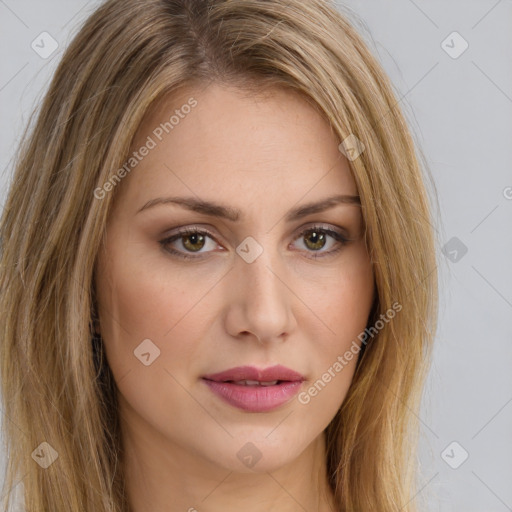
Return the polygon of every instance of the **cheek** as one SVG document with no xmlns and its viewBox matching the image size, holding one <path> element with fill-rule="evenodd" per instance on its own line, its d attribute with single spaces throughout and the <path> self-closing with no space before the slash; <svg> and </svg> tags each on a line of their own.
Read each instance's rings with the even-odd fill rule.
<svg viewBox="0 0 512 512">
<path fill-rule="evenodd" d="M 107 360 L 119 390 L 124 408 L 135 411 L 150 421 L 160 418 L 163 422 L 170 421 L 169 411 L 180 409 L 186 412 L 195 406 L 181 386 L 187 382 L 187 371 L 196 359 L 199 348 L 192 340 L 200 339 L 204 323 L 208 322 L 200 301 L 209 287 L 204 282 L 199 286 L 188 288 L 183 276 L 174 274 L 171 280 L 162 269 L 151 268 L 126 259 L 116 258 L 116 264 L 109 267 L 110 276 L 101 282 L 97 281 L 98 299 L 104 315 L 101 319 L 101 329 L 106 351 Z"/>
<path fill-rule="evenodd" d="M 331 378 L 333 371 L 337 376 L 331 380 L 338 383 L 328 387 L 348 386 L 356 364 L 361 342 L 358 337 L 367 327 L 368 318 L 374 298 L 374 276 L 370 260 L 365 249 L 362 246 L 351 252 L 340 266 L 324 281 L 322 286 L 316 286 L 312 284 L 308 291 L 308 304 L 322 322 L 322 329 L 324 336 L 310 334 L 310 339 L 314 341 L 314 347 L 311 347 L 312 353 L 318 358 L 316 367 L 321 373 L 328 371 L 331 367 Z M 343 364 L 344 368 L 341 372 L 336 372 L 333 366 L 339 357 L 351 350 Z M 325 379 L 330 379 L 326 374 Z"/>
<path fill-rule="evenodd" d="M 332 336 L 346 338 L 346 334 L 353 334 L 355 330 L 365 330 L 374 295 L 374 276 L 370 260 L 365 250 L 357 248 L 351 251 L 339 266 L 331 271 L 325 278 L 316 283 L 311 282 L 308 291 L 308 296 L 315 298 L 310 300 L 312 306 L 317 307 L 319 316 L 330 329 Z"/>
<path fill-rule="evenodd" d="M 314 370 L 312 377 L 297 398 L 298 406 L 304 420 L 312 423 L 312 427 L 322 431 L 332 420 L 344 401 L 351 384 L 360 350 L 361 342 L 358 337 L 366 328 L 369 314 L 373 300 L 374 286 L 372 269 L 365 252 L 358 252 L 346 265 L 340 266 L 323 287 L 309 294 L 309 304 L 321 320 L 321 333 L 317 330 L 319 325 L 318 321 L 309 323 L 308 337 L 309 343 L 307 350 L 311 366 Z"/>
<path fill-rule="evenodd" d="M 216 281 L 211 274 L 191 277 L 193 273 L 171 272 L 165 262 L 145 263 L 143 255 L 138 256 L 132 251 L 117 255 L 114 247 L 111 251 L 111 258 L 107 270 L 96 282 L 101 319 L 101 330 L 105 345 L 109 364 L 115 376 L 121 378 L 129 372 L 133 376 L 151 380 L 168 368 L 172 373 L 187 368 L 199 349 L 191 340 L 201 339 L 210 321 L 211 305 L 208 311 L 205 297 Z M 151 366 L 145 366 L 143 362 L 151 362 Z M 149 352 L 149 356 L 140 357 Z M 133 255 L 129 259 L 126 254 Z M 152 368 L 151 373 L 146 370 Z"/>
</svg>

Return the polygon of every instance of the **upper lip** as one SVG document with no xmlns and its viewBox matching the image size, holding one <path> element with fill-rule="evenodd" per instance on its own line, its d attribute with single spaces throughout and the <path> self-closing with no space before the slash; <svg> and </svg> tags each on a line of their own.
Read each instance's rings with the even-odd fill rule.
<svg viewBox="0 0 512 512">
<path fill-rule="evenodd" d="M 252 366 L 242 366 L 233 368 L 217 373 L 203 376 L 204 379 L 216 381 L 220 382 L 249 380 L 261 382 L 282 381 L 303 381 L 304 377 L 299 373 L 281 365 L 276 365 L 262 370 Z"/>
</svg>

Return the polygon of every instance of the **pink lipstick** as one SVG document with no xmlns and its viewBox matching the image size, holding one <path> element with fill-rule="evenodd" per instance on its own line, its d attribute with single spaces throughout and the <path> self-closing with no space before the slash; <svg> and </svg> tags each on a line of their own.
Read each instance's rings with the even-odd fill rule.
<svg viewBox="0 0 512 512">
<path fill-rule="evenodd" d="M 231 405 L 240 409 L 251 412 L 266 412 L 277 408 L 284 404 L 297 394 L 305 378 L 299 373 L 280 365 L 276 365 L 262 370 L 249 366 L 236 367 L 219 373 L 202 376 L 203 380 L 212 392 Z"/>
</svg>

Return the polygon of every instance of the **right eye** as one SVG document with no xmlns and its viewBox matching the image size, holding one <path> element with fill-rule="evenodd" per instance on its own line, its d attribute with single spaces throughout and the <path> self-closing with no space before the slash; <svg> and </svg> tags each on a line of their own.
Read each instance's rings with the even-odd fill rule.
<svg viewBox="0 0 512 512">
<path fill-rule="evenodd" d="M 197 259 L 202 257 L 199 255 L 212 251 L 202 251 L 203 248 L 208 246 L 208 239 L 210 239 L 212 243 L 214 242 L 213 235 L 206 230 L 197 228 L 185 228 L 159 242 L 168 252 L 184 259 Z M 175 245 L 177 243 L 182 246 L 178 250 Z M 212 249 L 214 244 L 210 244 Z M 199 254 L 198 256 L 193 255 L 196 253 Z"/>
</svg>

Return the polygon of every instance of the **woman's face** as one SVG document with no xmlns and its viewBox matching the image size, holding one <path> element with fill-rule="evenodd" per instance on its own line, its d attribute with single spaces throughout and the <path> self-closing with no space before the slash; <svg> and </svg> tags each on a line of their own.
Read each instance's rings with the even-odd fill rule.
<svg viewBox="0 0 512 512">
<path fill-rule="evenodd" d="M 147 116 L 138 131 L 132 150 L 138 152 L 121 184 L 108 224 L 105 251 L 100 251 L 96 279 L 101 332 L 106 348 L 107 358 L 119 389 L 120 413 L 126 438 L 140 449 L 150 451 L 169 460 L 180 460 L 182 470 L 195 464 L 211 464 L 236 472 L 269 471 L 293 462 L 320 436 L 343 402 L 353 375 L 357 357 L 332 370 L 339 357 L 352 347 L 367 323 L 374 292 L 374 277 L 364 241 L 364 226 L 360 206 L 352 201 L 325 203 L 332 197 L 358 195 L 348 163 L 327 123 L 301 98 L 277 88 L 267 97 L 244 96 L 234 89 L 212 84 L 209 88 L 184 91 L 159 103 Z M 259 373 L 278 364 L 294 372 Z M 253 367 L 253 373 L 243 370 L 217 374 L 240 367 Z M 233 384 L 224 380 L 254 382 Z"/>
</svg>

